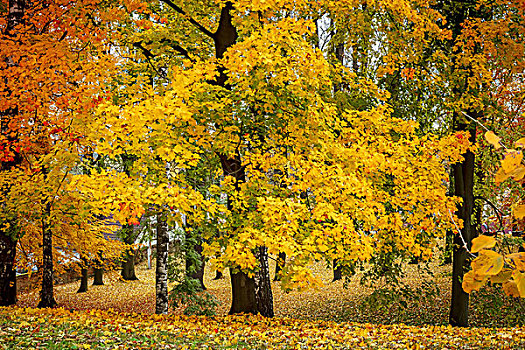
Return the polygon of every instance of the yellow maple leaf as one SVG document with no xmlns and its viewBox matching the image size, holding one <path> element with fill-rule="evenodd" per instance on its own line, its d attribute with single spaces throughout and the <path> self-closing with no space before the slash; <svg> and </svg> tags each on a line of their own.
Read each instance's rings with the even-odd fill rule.
<svg viewBox="0 0 525 350">
<path fill-rule="evenodd" d="M 520 297 L 525 297 L 525 274 L 515 270 L 512 275 L 515 282 L 516 282 L 516 286 Z"/>
<path fill-rule="evenodd" d="M 478 291 L 484 284 L 486 280 L 486 276 L 479 275 L 477 274 L 473 271 L 468 271 L 463 277 L 462 286 L 463 290 L 467 293 L 471 293 L 473 291 Z"/>
<path fill-rule="evenodd" d="M 471 266 L 474 272 L 479 275 L 496 275 L 502 270 L 504 261 L 503 260 L 503 256 L 491 250 L 481 250 L 478 257 L 472 261 Z"/>
<path fill-rule="evenodd" d="M 521 138 L 515 142 L 515 147 L 516 147 L 519 148 L 517 147 L 525 148 L 525 137 L 523 138 Z"/>
<path fill-rule="evenodd" d="M 523 155 L 521 151 L 510 150 L 510 151 L 505 154 L 504 158 L 501 162 L 502 167 L 504 171 L 508 174 L 515 170 L 521 162 L 523 158 Z"/>
<path fill-rule="evenodd" d="M 525 252 L 521 252 L 519 253 L 515 253 L 506 255 L 506 259 L 511 261 L 515 268 L 519 270 L 525 271 Z"/>
<path fill-rule="evenodd" d="M 492 283 L 504 283 L 508 281 L 511 277 L 513 272 L 512 269 L 506 268 L 504 268 L 496 275 L 490 277 L 491 284 Z"/>
<path fill-rule="evenodd" d="M 504 168 L 499 168 L 495 175 L 495 182 L 498 184 L 503 182 L 508 179 L 511 175 L 510 173 L 508 174 L 507 175 L 503 169 Z"/>
<path fill-rule="evenodd" d="M 520 296 L 519 290 L 518 290 L 516 282 L 511 280 L 503 284 L 502 288 L 507 296 L 518 297 Z"/>
<path fill-rule="evenodd" d="M 495 134 L 491 131 L 487 131 L 485 134 L 485 138 L 489 143 L 495 147 L 495 149 L 499 149 L 501 147 L 500 142 L 500 138 Z"/>
<path fill-rule="evenodd" d="M 514 209 L 513 213 L 515 218 L 517 219 L 521 219 L 525 217 L 525 204 L 521 204 L 517 206 Z"/>
<path fill-rule="evenodd" d="M 490 236 L 480 235 L 480 236 L 473 239 L 472 242 L 472 247 L 471 249 L 472 253 L 476 253 L 483 249 L 487 248 L 491 248 L 495 246 L 496 242 L 495 238 Z"/>
<path fill-rule="evenodd" d="M 521 165 L 520 165 L 510 174 L 509 175 L 516 181 L 521 181 L 525 176 L 525 167 Z"/>
</svg>

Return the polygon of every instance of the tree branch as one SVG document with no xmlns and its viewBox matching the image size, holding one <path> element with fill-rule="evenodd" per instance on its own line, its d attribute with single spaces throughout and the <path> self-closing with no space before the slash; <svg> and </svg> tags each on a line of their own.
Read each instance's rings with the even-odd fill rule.
<svg viewBox="0 0 525 350">
<path fill-rule="evenodd" d="M 178 6 L 170 0 L 160 0 L 165 3 L 178 13 L 182 15 L 191 23 L 201 32 L 212 39 L 215 39 L 215 34 L 210 31 L 187 14 L 182 8 Z"/>
</svg>

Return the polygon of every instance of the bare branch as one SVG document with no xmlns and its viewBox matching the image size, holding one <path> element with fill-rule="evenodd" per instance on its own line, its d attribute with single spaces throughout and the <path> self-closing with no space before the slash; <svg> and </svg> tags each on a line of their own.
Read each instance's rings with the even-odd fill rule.
<svg viewBox="0 0 525 350">
<path fill-rule="evenodd" d="M 207 36 L 213 39 L 215 39 L 215 34 L 210 31 L 187 14 L 182 8 L 178 6 L 170 0 L 160 0 L 165 3 L 178 13 L 182 15 L 191 23 L 201 32 Z"/>
</svg>

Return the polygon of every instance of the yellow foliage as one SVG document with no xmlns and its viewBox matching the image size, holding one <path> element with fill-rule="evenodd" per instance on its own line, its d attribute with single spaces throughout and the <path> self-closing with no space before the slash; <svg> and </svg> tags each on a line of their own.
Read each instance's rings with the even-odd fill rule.
<svg viewBox="0 0 525 350">
<path fill-rule="evenodd" d="M 484 136 L 485 136 L 485 138 L 490 144 L 494 146 L 495 149 L 497 149 L 501 148 L 500 139 L 500 138 L 491 131 L 487 131 Z"/>
<path fill-rule="evenodd" d="M 483 249 L 487 248 L 491 248 L 495 246 L 497 240 L 493 237 L 482 235 L 480 235 L 472 240 L 472 246 L 471 251 L 472 253 L 476 253 Z"/>
<path fill-rule="evenodd" d="M 481 250 L 478 257 L 472 261 L 471 265 L 472 267 L 472 271 L 477 274 L 483 276 L 489 276 L 496 275 L 503 269 L 504 260 L 502 255 L 491 250 Z"/>
</svg>

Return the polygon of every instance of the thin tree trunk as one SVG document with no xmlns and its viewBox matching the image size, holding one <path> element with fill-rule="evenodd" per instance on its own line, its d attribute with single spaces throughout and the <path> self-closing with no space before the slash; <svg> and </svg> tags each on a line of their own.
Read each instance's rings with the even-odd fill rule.
<svg viewBox="0 0 525 350">
<path fill-rule="evenodd" d="M 51 204 L 48 200 L 45 205 L 42 221 L 43 240 L 42 261 L 42 281 L 41 298 L 38 307 L 41 308 L 51 308 L 56 306 L 57 304 L 54 297 L 54 278 L 53 255 L 52 233 L 50 220 L 51 208 Z"/>
<path fill-rule="evenodd" d="M 286 253 L 282 252 L 279 252 L 276 263 L 275 275 L 274 276 L 274 281 L 280 281 L 281 279 L 281 272 L 285 265 L 286 259 Z"/>
<path fill-rule="evenodd" d="M 218 270 L 216 270 L 216 274 L 214 278 L 212 279 L 214 280 L 218 280 L 224 278 L 224 276 L 222 272 Z"/>
<path fill-rule="evenodd" d="M 168 314 L 168 278 L 167 273 L 168 251 L 168 244 L 169 242 L 166 213 L 157 215 L 157 244 L 156 273 L 156 314 Z"/>
<path fill-rule="evenodd" d="M 273 296 L 271 286 L 271 281 L 269 269 L 268 258 L 268 251 L 267 247 L 259 247 L 257 250 L 257 259 L 259 262 L 259 268 L 256 272 L 255 284 L 256 288 L 257 309 L 259 313 L 263 316 L 268 317 L 274 317 L 273 302 Z"/>
<path fill-rule="evenodd" d="M 469 257 L 464 245 L 467 244 L 468 249 L 470 249 L 471 241 L 474 236 L 474 229 L 471 218 L 473 213 L 474 203 L 473 189 L 474 187 L 474 154 L 467 150 L 463 162 L 453 165 L 455 195 L 462 198 L 462 204 L 460 205 L 456 214 L 459 219 L 463 220 L 463 227 L 460 234 L 456 233 L 454 239 L 451 306 L 449 317 L 449 323 L 453 326 L 468 327 L 469 303 L 469 294 L 463 291 L 462 286 L 463 275 L 468 268 L 469 262 Z M 467 124 L 462 123 L 457 125 L 457 130 L 470 132 L 470 142 L 475 143 L 476 126 L 475 123 Z M 476 118 L 479 116 L 472 116 Z"/>
</svg>

